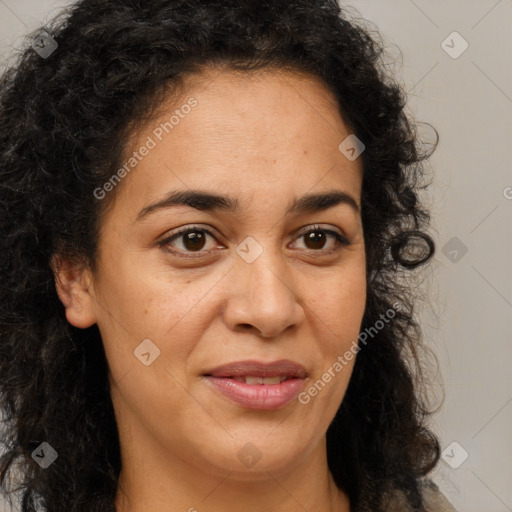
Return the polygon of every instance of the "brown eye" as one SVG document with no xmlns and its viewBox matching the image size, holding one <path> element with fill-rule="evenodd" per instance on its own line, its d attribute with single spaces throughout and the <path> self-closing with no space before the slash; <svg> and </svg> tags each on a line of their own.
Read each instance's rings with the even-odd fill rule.
<svg viewBox="0 0 512 512">
<path fill-rule="evenodd" d="M 182 235 L 183 239 L 183 244 L 187 250 L 194 251 L 200 250 L 204 247 L 205 243 L 205 236 L 204 232 L 198 231 L 189 231 Z"/>
<path fill-rule="evenodd" d="M 305 248 L 314 252 L 323 251 L 328 254 L 337 250 L 341 244 L 342 246 L 349 245 L 349 241 L 342 235 L 332 230 L 329 230 L 319 227 L 314 226 L 306 231 L 301 233 L 298 237 L 298 239 L 304 239 Z M 325 246 L 328 243 L 329 239 L 334 240 L 334 247 L 326 249 Z"/>
<path fill-rule="evenodd" d="M 316 231 L 311 231 L 303 236 L 305 237 L 306 246 L 310 249 L 316 250 L 323 249 L 324 246 L 327 240 L 326 234 L 319 230 L 314 230 Z"/>
<path fill-rule="evenodd" d="M 207 230 L 194 226 L 190 226 L 174 233 L 158 243 L 159 246 L 172 253 L 186 257 L 200 257 L 206 253 L 210 252 L 207 246 L 209 238 L 216 240 L 214 236 Z M 342 235 L 335 231 L 314 226 L 308 230 L 301 233 L 296 239 L 304 239 L 305 249 L 314 253 L 329 254 L 336 251 L 342 246 L 349 245 L 349 241 Z M 211 250 L 219 246 L 212 243 Z M 332 241 L 331 246 L 326 248 L 330 240 Z"/>
<path fill-rule="evenodd" d="M 208 237 L 215 241 L 215 237 L 207 230 L 192 226 L 191 226 L 175 233 L 161 241 L 158 245 L 163 248 L 165 248 L 170 252 L 183 255 L 183 256 L 187 257 L 187 253 L 205 253 L 209 252 L 208 248 L 206 247 L 208 243 Z M 215 243 L 211 245 L 210 249 L 216 247 Z"/>
</svg>

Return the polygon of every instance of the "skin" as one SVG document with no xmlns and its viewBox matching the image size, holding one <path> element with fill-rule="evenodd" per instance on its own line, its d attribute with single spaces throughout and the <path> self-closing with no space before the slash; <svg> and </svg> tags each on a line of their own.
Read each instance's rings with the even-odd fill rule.
<svg viewBox="0 0 512 512">
<path fill-rule="evenodd" d="M 351 195 L 361 209 L 362 158 L 350 162 L 337 147 L 351 133 L 339 115 L 335 99 L 322 82 L 307 76 L 276 70 L 253 74 L 222 71 L 203 73 L 187 80 L 179 98 L 170 97 L 162 105 L 162 118 L 138 129 L 127 145 L 127 154 L 137 151 L 154 129 L 192 96 L 199 102 L 114 189 L 115 200 L 102 221 L 96 272 L 59 259 L 56 272 L 57 289 L 70 324 L 83 328 L 98 323 L 110 370 L 111 393 L 119 429 L 123 465 L 116 502 L 117 512 L 234 511 L 243 512 L 350 511 L 348 496 L 336 487 L 327 466 L 325 433 L 344 396 L 355 360 L 350 361 L 306 406 L 296 400 L 275 411 L 250 410 L 232 402 L 206 383 L 202 373 L 224 363 L 248 359 L 267 361 L 289 358 L 302 364 L 308 372 L 304 391 L 317 381 L 358 337 L 366 301 L 366 263 L 361 215 L 346 203 L 313 213 L 285 215 L 293 198 L 337 189 Z M 137 221 L 137 214 L 145 207 L 162 199 L 169 191 L 194 189 L 236 197 L 241 211 L 202 211 L 184 205 L 154 210 Z M 317 224 L 346 236 L 350 245 L 342 245 L 329 235 L 315 245 L 296 232 Z M 158 243 L 181 228 L 194 225 L 209 231 L 198 246 L 190 246 L 182 236 L 161 247 Z M 133 355 L 137 346 L 148 337 L 161 352 L 148 367 Z M 238 255 L 235 249 L 250 235 L 264 250 L 251 264 Z M 243 464 L 237 454 L 250 441 L 262 456 L 251 468 Z"/>
</svg>

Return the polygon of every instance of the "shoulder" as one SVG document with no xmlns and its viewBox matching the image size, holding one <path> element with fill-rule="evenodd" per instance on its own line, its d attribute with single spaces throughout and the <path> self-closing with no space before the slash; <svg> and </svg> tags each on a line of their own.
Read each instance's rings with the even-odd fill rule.
<svg viewBox="0 0 512 512">
<path fill-rule="evenodd" d="M 431 480 L 427 480 L 423 483 L 422 490 L 422 495 L 424 499 L 426 511 L 429 512 L 457 512 L 453 506 L 442 493 L 439 489 L 437 485 Z"/>
<path fill-rule="evenodd" d="M 420 483 L 420 487 L 424 503 L 424 512 L 458 512 L 442 493 L 434 482 L 429 479 L 425 479 Z M 386 512 L 410 512 L 410 508 L 408 505 L 402 492 L 396 492 L 388 503 L 388 508 L 386 508 Z"/>
</svg>

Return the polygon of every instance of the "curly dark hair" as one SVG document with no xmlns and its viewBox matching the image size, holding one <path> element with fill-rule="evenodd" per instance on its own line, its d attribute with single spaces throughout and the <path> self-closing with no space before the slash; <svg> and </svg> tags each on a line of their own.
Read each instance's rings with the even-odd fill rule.
<svg viewBox="0 0 512 512">
<path fill-rule="evenodd" d="M 393 321 L 385 324 L 358 355 L 346 394 L 327 432 L 328 465 L 337 485 L 347 493 L 354 510 L 381 512 L 394 491 L 403 493 L 412 510 L 423 510 L 421 483 L 439 460 L 441 446 L 426 422 L 431 414 L 425 391 L 425 357 L 434 355 L 424 344 L 415 314 L 415 268 L 428 262 L 434 252 L 434 241 L 426 232 L 431 215 L 419 200 L 428 154 L 422 150 L 416 125 L 406 111 L 405 92 L 383 65 L 384 43 L 361 19 L 332 0 L 81 0 L 65 9 L 48 24 L 27 36 L 27 46 L 3 73 L 0 83 L 0 376 L 4 452 L 0 460 L 0 480 L 4 494 L 18 493 L 22 511 L 72 512 L 113 511 L 121 463 L 117 426 L 110 394 L 107 363 L 98 327 L 78 329 L 68 323 L 56 290 L 51 261 L 55 253 L 95 268 L 99 227 L 115 191 L 99 202 L 92 191 L 104 184 L 120 166 L 132 128 L 152 117 L 163 98 L 189 75 L 209 67 L 232 70 L 284 69 L 319 77 L 338 99 L 341 118 L 367 147 L 363 153 L 362 216 L 367 263 L 367 301 L 361 329 L 375 325 L 381 314 L 398 303 Z M 43 470 L 30 455 L 44 440 L 59 452 L 58 462 Z M 29 45 L 44 29 L 59 45 L 50 55 L 43 57 Z M 15 466 L 18 471 L 17 487 L 6 485 Z"/>
</svg>

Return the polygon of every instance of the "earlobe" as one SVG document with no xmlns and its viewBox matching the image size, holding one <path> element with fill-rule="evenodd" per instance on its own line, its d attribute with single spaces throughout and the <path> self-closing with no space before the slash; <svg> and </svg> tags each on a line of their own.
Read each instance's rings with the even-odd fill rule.
<svg viewBox="0 0 512 512">
<path fill-rule="evenodd" d="M 51 265 L 55 278 L 55 284 L 57 293 L 66 310 L 66 318 L 71 325 L 81 328 L 86 328 L 95 324 L 97 320 L 93 304 L 94 299 L 91 275 L 89 270 L 85 266 L 70 262 L 59 255 L 53 255 Z"/>
</svg>

